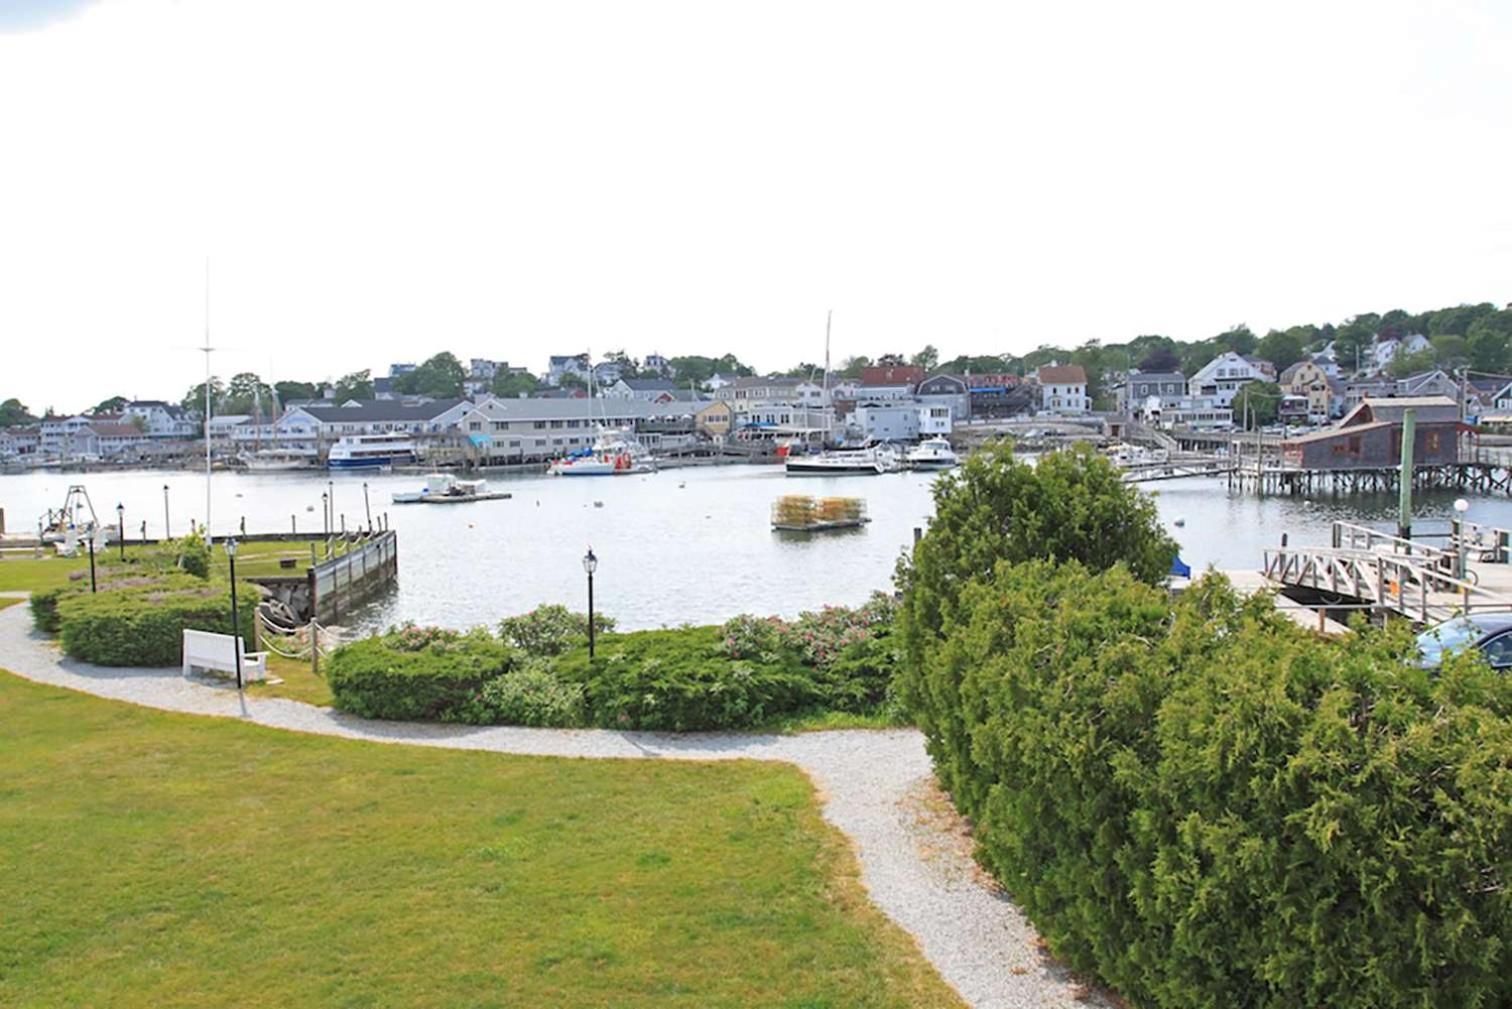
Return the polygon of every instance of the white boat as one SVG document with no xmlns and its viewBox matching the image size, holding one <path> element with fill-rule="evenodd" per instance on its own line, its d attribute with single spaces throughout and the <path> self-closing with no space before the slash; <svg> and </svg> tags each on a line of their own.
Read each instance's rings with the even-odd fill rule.
<svg viewBox="0 0 1512 1009">
<path fill-rule="evenodd" d="M 584 452 L 557 460 L 548 469 L 549 474 L 559 476 L 610 476 L 649 472 L 654 469 L 649 456 L 639 442 L 622 431 L 601 429 L 592 447 Z"/>
<path fill-rule="evenodd" d="M 241 460 L 248 472 L 271 472 L 294 471 L 314 468 L 318 463 L 317 453 L 311 449 L 264 449 L 251 453 L 242 455 Z"/>
<path fill-rule="evenodd" d="M 872 446 L 860 449 L 827 451 L 810 455 L 787 454 L 785 461 L 785 471 L 788 476 L 822 475 L 878 475 L 899 469 L 897 454 L 888 446 Z"/>
<path fill-rule="evenodd" d="M 334 470 L 357 469 L 380 469 L 399 464 L 413 463 L 416 457 L 413 439 L 407 434 L 346 435 L 331 446 L 327 462 L 328 468 Z"/>
<path fill-rule="evenodd" d="M 955 467 L 959 461 L 948 440 L 941 435 L 923 440 L 905 455 L 905 460 L 909 467 L 918 470 L 943 470 Z"/>
<path fill-rule="evenodd" d="M 395 504 L 443 501 L 457 501 L 503 497 L 508 495 L 489 494 L 485 479 L 463 480 L 448 474 L 432 473 L 427 476 L 425 487 L 418 491 L 394 492 L 391 496 Z"/>
</svg>

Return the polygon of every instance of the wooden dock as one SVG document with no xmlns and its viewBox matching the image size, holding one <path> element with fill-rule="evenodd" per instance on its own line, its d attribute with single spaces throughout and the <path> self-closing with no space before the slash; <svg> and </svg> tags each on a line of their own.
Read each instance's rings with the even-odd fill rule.
<svg viewBox="0 0 1512 1009">
<path fill-rule="evenodd" d="M 1280 547 L 1264 551 L 1261 575 L 1285 594 L 1308 597 L 1318 608 L 1366 609 L 1375 614 L 1405 618 L 1420 626 L 1432 625 L 1466 612 L 1512 609 L 1512 565 L 1508 565 L 1504 532 L 1495 539 L 1500 545 L 1487 550 L 1482 544 L 1464 544 L 1467 553 L 1465 577 L 1459 577 L 1459 543 L 1453 538 L 1446 549 L 1347 523 L 1335 523 L 1332 546 Z"/>
<path fill-rule="evenodd" d="M 1231 474 L 1237 463 L 1224 457 L 1194 457 L 1183 459 L 1175 459 L 1165 462 L 1136 463 L 1120 466 L 1124 483 L 1139 483 L 1195 477 L 1217 477 Z"/>
</svg>

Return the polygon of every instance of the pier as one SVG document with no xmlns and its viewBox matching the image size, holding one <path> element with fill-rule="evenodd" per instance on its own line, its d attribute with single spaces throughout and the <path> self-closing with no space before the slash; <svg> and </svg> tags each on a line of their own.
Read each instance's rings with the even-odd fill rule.
<svg viewBox="0 0 1512 1009">
<path fill-rule="evenodd" d="M 1469 611 L 1512 610 L 1512 552 L 1507 531 L 1456 523 L 1445 548 L 1344 522 L 1333 524 L 1332 544 L 1325 546 L 1288 546 L 1264 550 L 1261 574 L 1267 582 L 1289 598 L 1325 611 L 1367 610 L 1376 618 L 1397 617 L 1425 627 Z"/>
</svg>

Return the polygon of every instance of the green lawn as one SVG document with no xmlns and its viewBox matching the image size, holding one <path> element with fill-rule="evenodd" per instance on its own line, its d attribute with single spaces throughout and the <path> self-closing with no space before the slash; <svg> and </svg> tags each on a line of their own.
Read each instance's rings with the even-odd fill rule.
<svg viewBox="0 0 1512 1009">
<path fill-rule="evenodd" d="M 0 591 L 40 591 L 66 585 L 72 576 L 88 579 L 88 557 L 58 558 L 50 548 L 43 558 L 12 554 L 0 555 Z M 311 544 L 303 541 L 271 541 L 239 544 L 237 564 L 238 577 L 281 576 L 303 576 L 310 562 Z M 120 553 L 117 546 L 113 545 L 95 555 L 97 565 L 102 568 L 119 564 Z M 225 576 L 228 570 L 228 560 L 219 541 L 212 552 L 212 562 L 216 571 Z M 153 550 L 128 543 L 126 549 L 127 561 L 144 550 Z M 281 568 L 280 560 L 293 560 L 294 569 Z M 315 544 L 318 557 L 324 558 L 324 544 Z"/>
<path fill-rule="evenodd" d="M 960 1006 L 908 939 L 865 900 L 844 840 L 822 822 L 808 780 L 790 766 L 758 763 L 698 764 L 536 759 L 344 741 L 156 712 L 37 685 L 0 675 L 0 1006 L 37 1006 L 415 1006 Z"/>
</svg>

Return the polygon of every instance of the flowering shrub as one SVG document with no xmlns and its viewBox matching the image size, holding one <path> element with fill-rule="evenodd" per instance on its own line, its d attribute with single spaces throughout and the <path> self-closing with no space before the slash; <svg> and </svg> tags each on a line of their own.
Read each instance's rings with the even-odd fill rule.
<svg viewBox="0 0 1512 1009">
<path fill-rule="evenodd" d="M 546 663 L 532 660 L 520 668 L 506 673 L 486 683 L 462 713 L 462 720 L 482 724 L 501 724 L 540 727 L 574 727 L 586 724 L 584 689 L 580 683 L 566 682 L 557 677 Z"/>
<path fill-rule="evenodd" d="M 499 625 L 499 636 L 534 657 L 547 657 L 559 655 L 580 642 L 587 642 L 588 620 L 586 614 L 573 612 L 561 604 L 544 604 L 527 613 L 503 619 Z M 595 613 L 594 624 L 597 633 L 612 631 L 615 625 L 614 619 Z"/>
<path fill-rule="evenodd" d="M 867 603 L 857 608 L 828 606 L 818 611 L 805 612 L 792 622 L 775 617 L 761 618 L 745 615 L 729 620 L 721 629 L 720 653 L 732 659 L 758 658 L 771 659 L 783 651 L 792 655 L 805 665 L 823 669 L 836 661 L 845 649 L 887 634 L 898 605 L 891 596 L 876 592 Z"/>
<path fill-rule="evenodd" d="M 763 618 L 743 614 L 726 622 L 721 628 L 720 652 L 728 658 L 740 660 L 753 658 L 768 659 L 776 655 L 783 645 L 782 638 L 785 625 L 781 618 L 774 616 Z"/>
<path fill-rule="evenodd" d="M 383 636 L 383 641 L 386 646 L 396 651 L 407 652 L 433 651 L 443 653 L 454 649 L 463 638 L 461 632 L 445 628 L 429 626 L 421 626 L 411 622 L 406 622 L 402 625 L 390 627 Z"/>
</svg>

